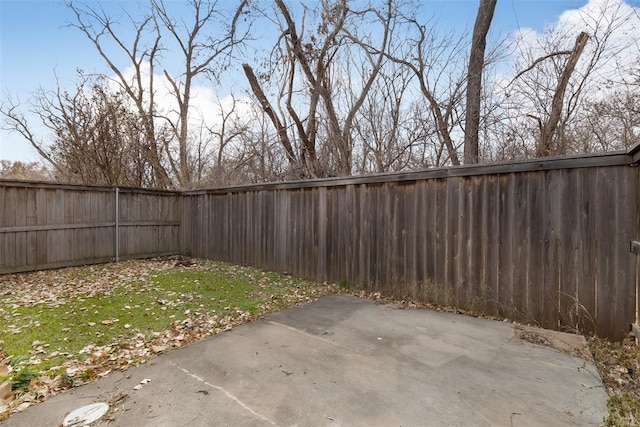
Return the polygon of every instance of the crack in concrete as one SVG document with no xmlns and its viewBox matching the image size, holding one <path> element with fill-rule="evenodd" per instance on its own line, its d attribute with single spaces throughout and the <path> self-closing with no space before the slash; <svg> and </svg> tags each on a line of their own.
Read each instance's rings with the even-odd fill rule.
<svg viewBox="0 0 640 427">
<path fill-rule="evenodd" d="M 210 383 L 197 375 L 182 367 L 170 361 L 169 364 L 178 369 L 192 378 L 210 387 L 223 393 L 230 399 L 236 402 L 240 406 L 249 412 L 256 417 L 275 426 L 278 426 L 278 424 L 265 416 L 255 411 L 250 407 L 235 396 L 223 388 L 219 386 Z"/>
<path fill-rule="evenodd" d="M 344 350 L 348 352 L 353 353 L 360 356 L 365 356 L 367 355 L 358 351 L 344 346 L 332 340 L 327 339 L 317 335 L 312 334 L 300 329 L 284 324 L 272 321 L 265 320 L 265 324 L 266 323 L 289 330 L 308 337 L 327 343 L 333 346 Z"/>
</svg>

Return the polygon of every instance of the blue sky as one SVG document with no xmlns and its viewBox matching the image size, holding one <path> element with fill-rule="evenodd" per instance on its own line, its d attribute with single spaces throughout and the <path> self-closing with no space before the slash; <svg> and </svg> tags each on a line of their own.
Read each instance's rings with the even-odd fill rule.
<svg viewBox="0 0 640 427">
<path fill-rule="evenodd" d="M 65 7 L 63 2 L 51 0 L 0 0 L 0 101 L 5 101 L 10 96 L 26 102 L 31 93 L 41 87 L 47 89 L 55 88 L 57 76 L 63 86 L 69 85 L 74 81 L 77 68 L 89 71 L 106 71 L 103 63 L 88 40 L 76 29 L 65 26 L 72 20 L 71 11 Z M 547 25 L 552 25 L 564 11 L 584 6 L 588 0 L 499 0 L 491 30 L 494 35 L 511 33 L 518 28 L 527 27 L 539 31 Z M 446 1 L 428 0 L 423 2 L 425 14 L 438 16 L 438 23 L 450 30 L 463 31 L 472 28 L 477 8 L 477 0 L 452 0 Z M 30 161 L 39 160 L 38 155 L 19 135 L 0 130 L 0 159 Z M 125 3 L 128 8 L 140 6 L 139 2 L 120 2 L 111 0 L 100 3 L 107 10 L 119 10 Z M 169 0 L 175 6 L 177 2 Z M 639 1 L 630 2 L 637 5 Z"/>
</svg>

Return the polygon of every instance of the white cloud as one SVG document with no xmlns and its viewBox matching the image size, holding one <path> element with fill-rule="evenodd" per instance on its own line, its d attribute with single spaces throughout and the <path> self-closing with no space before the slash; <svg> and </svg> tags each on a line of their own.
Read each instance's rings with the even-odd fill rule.
<svg viewBox="0 0 640 427">
<path fill-rule="evenodd" d="M 235 94 L 222 94 L 216 91 L 213 86 L 193 85 L 191 89 L 189 112 L 189 128 L 194 132 L 199 132 L 203 125 L 208 128 L 218 129 L 222 122 L 222 115 L 227 113 L 232 109 Z M 179 108 L 176 96 L 172 85 L 164 74 L 153 73 L 154 85 L 154 99 L 158 113 L 168 118 L 172 123 L 177 123 L 179 115 Z M 241 117 L 249 110 L 250 100 L 245 97 L 235 97 L 237 114 Z M 142 63 L 141 74 L 144 88 L 149 88 L 150 68 L 148 63 Z M 129 85 L 134 83 L 135 73 L 134 67 L 129 67 L 122 73 Z M 119 87 L 119 83 L 112 77 L 111 87 L 115 90 Z M 179 77 L 175 79 L 180 90 L 184 89 Z M 158 124 L 162 123 L 164 119 L 159 119 Z"/>
<path fill-rule="evenodd" d="M 590 38 L 581 58 L 581 66 L 586 67 L 592 57 L 596 61 L 595 76 L 604 87 L 610 81 L 619 82 L 630 67 L 637 67 L 640 56 L 640 44 L 638 36 L 640 32 L 640 8 L 635 8 L 622 0 L 591 0 L 581 8 L 566 11 L 542 33 L 528 28 L 522 28 L 513 35 L 516 55 L 532 60 L 556 50 L 571 50 L 578 34 L 583 31 L 589 34 Z M 597 58 L 593 57 L 600 46 L 606 46 Z"/>
<path fill-rule="evenodd" d="M 588 112 L 590 102 L 601 100 L 617 91 L 638 89 L 627 85 L 640 74 L 640 8 L 634 8 L 622 0 L 589 0 L 587 4 L 577 9 L 567 10 L 540 32 L 530 28 L 521 28 L 511 35 L 513 53 L 487 84 L 493 90 L 494 102 L 501 103 L 495 114 L 507 130 L 515 129 L 524 142 L 533 146 L 539 124 L 535 118 L 544 119 L 549 110 L 567 55 L 538 60 L 554 52 L 570 50 L 574 47 L 576 38 L 581 31 L 586 32 L 590 37 L 570 81 L 565 97 L 564 107 L 572 112 L 574 118 Z"/>
</svg>

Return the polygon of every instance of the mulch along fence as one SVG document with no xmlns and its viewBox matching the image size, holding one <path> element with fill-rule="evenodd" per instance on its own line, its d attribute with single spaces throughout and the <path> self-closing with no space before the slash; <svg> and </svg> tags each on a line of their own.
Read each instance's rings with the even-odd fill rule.
<svg viewBox="0 0 640 427">
<path fill-rule="evenodd" d="M 595 333 L 619 341 L 638 318 L 638 256 L 630 251 L 630 242 L 640 240 L 640 157 L 638 147 L 628 153 L 565 157 L 359 177 L 255 185 L 179 193 L 140 190 L 34 184 L 0 181 L 0 273 L 103 261 L 115 258 L 115 247 L 120 245 L 119 258 L 181 254 L 239 263 L 323 281 L 330 281 L 398 297 L 427 301 L 561 330 Z M 119 213 L 116 217 L 115 196 L 119 193 Z M 117 216 L 119 233 L 115 233 Z"/>
</svg>

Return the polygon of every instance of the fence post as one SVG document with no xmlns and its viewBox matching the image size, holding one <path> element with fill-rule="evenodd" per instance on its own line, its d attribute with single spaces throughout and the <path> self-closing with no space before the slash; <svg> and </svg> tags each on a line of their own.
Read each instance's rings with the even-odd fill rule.
<svg viewBox="0 0 640 427">
<path fill-rule="evenodd" d="M 631 331 L 635 337 L 636 342 L 640 342 L 640 241 L 630 241 L 630 251 L 635 254 L 635 322 L 631 326 Z M 637 143 L 628 150 L 627 153 L 632 156 L 632 164 L 640 168 L 640 143 Z M 636 237 L 640 237 L 640 212 L 640 208 L 638 204 L 640 200 L 636 200 Z M 640 195 L 640 169 L 636 171 L 636 184 L 637 188 L 636 193 Z"/>
<path fill-rule="evenodd" d="M 631 241 L 631 252 L 635 254 L 635 319 L 635 323 L 631 324 L 631 333 L 635 336 L 636 342 L 640 342 L 640 241 Z"/>
<path fill-rule="evenodd" d="M 119 262 L 119 188 L 115 186 L 115 234 L 114 238 L 115 254 L 115 262 Z"/>
</svg>

